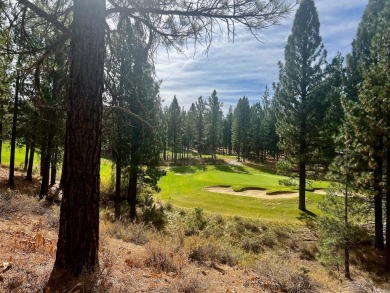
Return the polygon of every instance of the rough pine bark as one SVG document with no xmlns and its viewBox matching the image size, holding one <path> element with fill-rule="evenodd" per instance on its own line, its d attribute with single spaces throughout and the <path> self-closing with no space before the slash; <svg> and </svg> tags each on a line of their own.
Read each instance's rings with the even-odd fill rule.
<svg viewBox="0 0 390 293">
<path fill-rule="evenodd" d="M 299 165 L 299 210 L 304 211 L 306 211 L 305 194 L 306 176 L 306 163 L 304 162 L 300 162 Z"/>
<path fill-rule="evenodd" d="M 103 72 L 104 61 L 105 9 L 105 0 L 74 0 L 70 65 L 67 106 L 67 120 L 66 124 L 64 170 L 63 183 L 63 193 L 60 216 L 59 234 L 55 264 L 51 278 L 59 278 L 63 275 L 68 274 L 78 275 L 84 270 L 94 270 L 98 263 L 99 233 L 100 160 L 101 144 L 102 112 Z"/>
<path fill-rule="evenodd" d="M 50 182 L 51 187 L 52 186 L 55 185 L 56 181 L 57 171 L 57 152 L 58 152 L 57 147 L 55 147 L 52 155 L 51 162 Z"/>
<path fill-rule="evenodd" d="M 53 143 L 53 134 L 54 128 L 52 124 L 51 124 L 49 128 L 49 133 L 47 137 L 46 145 L 45 150 L 42 154 L 41 175 L 42 176 L 41 181 L 41 186 L 39 196 L 41 199 L 45 196 L 47 196 L 49 190 L 50 170 L 51 159 L 52 155 Z"/>
</svg>

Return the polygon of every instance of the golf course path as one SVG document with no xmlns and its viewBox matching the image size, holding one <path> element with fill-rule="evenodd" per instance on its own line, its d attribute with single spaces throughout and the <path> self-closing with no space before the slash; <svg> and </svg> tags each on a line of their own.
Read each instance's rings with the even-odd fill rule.
<svg viewBox="0 0 390 293">
<path fill-rule="evenodd" d="M 205 190 L 211 192 L 227 194 L 242 196 L 254 197 L 264 199 L 283 199 L 296 197 L 298 196 L 298 192 L 289 193 L 289 192 L 284 193 L 272 194 L 266 194 L 267 190 L 252 189 L 241 191 L 235 191 L 230 187 L 206 187 Z"/>
</svg>

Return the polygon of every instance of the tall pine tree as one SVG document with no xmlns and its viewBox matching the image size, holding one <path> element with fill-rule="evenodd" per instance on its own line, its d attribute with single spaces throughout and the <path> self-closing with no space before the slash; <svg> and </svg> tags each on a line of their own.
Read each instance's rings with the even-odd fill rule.
<svg viewBox="0 0 390 293">
<path fill-rule="evenodd" d="M 320 127 L 320 123 L 324 110 L 323 99 L 320 93 L 320 89 L 323 77 L 323 72 L 322 67 L 325 61 L 325 57 L 326 53 L 323 49 L 322 39 L 319 34 L 320 23 L 317 11 L 313 0 L 302 0 L 295 16 L 291 34 L 288 39 L 285 49 L 285 65 L 280 64 L 280 90 L 277 95 L 277 99 L 279 111 L 277 128 L 280 139 L 281 147 L 285 152 L 287 157 L 294 164 L 298 166 L 299 172 L 299 210 L 306 210 L 305 197 L 306 172 L 308 164 L 313 162 L 315 151 L 318 147 L 318 135 Z"/>
</svg>

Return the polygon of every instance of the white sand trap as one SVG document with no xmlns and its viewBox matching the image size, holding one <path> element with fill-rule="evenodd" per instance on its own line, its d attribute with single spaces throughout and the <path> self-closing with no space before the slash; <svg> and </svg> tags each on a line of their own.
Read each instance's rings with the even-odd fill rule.
<svg viewBox="0 0 390 293">
<path fill-rule="evenodd" d="M 327 194 L 326 189 L 315 189 L 313 192 L 317 194 L 326 195 Z"/>
<path fill-rule="evenodd" d="M 283 193 L 271 194 L 266 194 L 267 191 L 265 190 L 254 189 L 250 189 L 238 192 L 233 190 L 231 187 L 206 187 L 205 190 L 211 192 L 219 193 L 236 195 L 241 196 L 245 196 L 258 198 L 265 199 L 284 199 L 296 197 L 299 195 L 298 192 L 289 193 L 287 192 Z"/>
</svg>

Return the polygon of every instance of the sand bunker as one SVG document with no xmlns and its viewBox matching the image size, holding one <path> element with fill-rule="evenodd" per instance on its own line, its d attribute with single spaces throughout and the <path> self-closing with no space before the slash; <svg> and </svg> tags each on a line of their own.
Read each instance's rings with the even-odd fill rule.
<svg viewBox="0 0 390 293">
<path fill-rule="evenodd" d="M 266 190 L 253 189 L 249 189 L 237 192 L 238 191 L 234 191 L 231 187 L 206 187 L 205 190 L 211 192 L 236 195 L 240 196 L 244 196 L 253 197 L 264 199 L 282 199 L 293 198 L 298 196 L 298 192 L 289 193 L 287 192 L 283 193 L 271 194 L 266 194 Z"/>
</svg>

